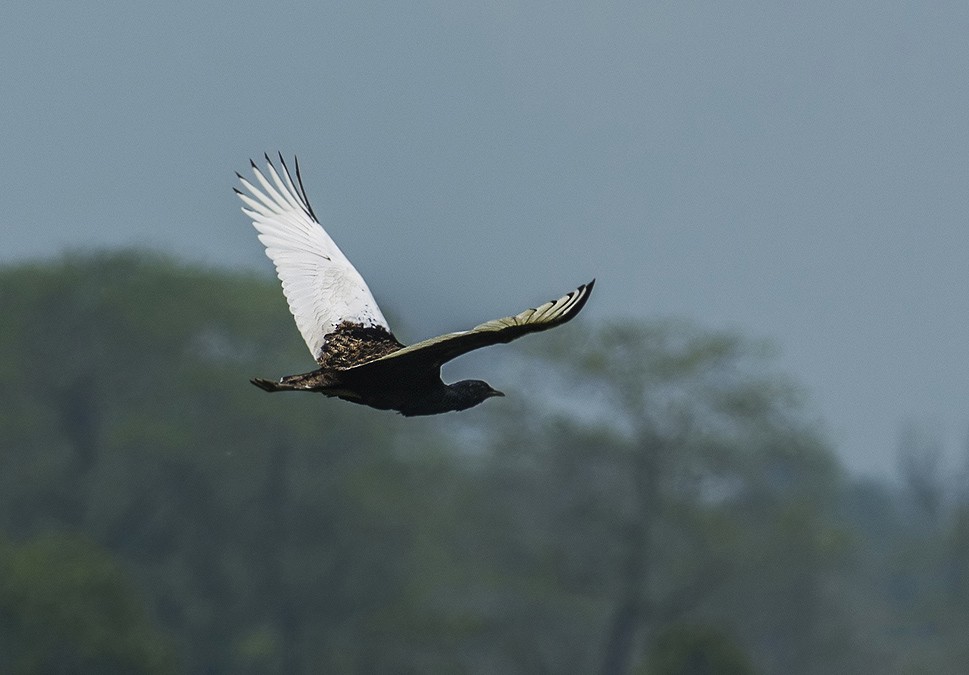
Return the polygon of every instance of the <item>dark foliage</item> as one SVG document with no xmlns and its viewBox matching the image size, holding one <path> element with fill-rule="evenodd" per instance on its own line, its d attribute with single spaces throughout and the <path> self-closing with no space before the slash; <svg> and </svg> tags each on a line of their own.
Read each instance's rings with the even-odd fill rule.
<svg viewBox="0 0 969 675">
<path fill-rule="evenodd" d="M 237 673 L 673 673 L 720 667 L 736 673 L 959 672 L 968 624 L 966 507 L 920 472 L 908 491 L 846 481 L 792 388 L 772 371 L 761 349 L 742 340 L 680 324 L 563 327 L 535 354 L 507 349 L 489 374 L 509 396 L 459 418 L 407 419 L 316 397 L 265 396 L 246 382 L 253 373 L 298 366 L 306 354 L 273 280 L 192 268 L 137 253 L 79 256 L 0 270 L 0 585 L 0 672 Z"/>
</svg>

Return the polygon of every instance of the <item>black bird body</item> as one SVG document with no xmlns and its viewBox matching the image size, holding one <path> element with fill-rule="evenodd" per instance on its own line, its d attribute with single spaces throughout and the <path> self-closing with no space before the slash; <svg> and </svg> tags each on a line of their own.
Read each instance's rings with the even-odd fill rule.
<svg viewBox="0 0 969 675">
<path fill-rule="evenodd" d="M 321 368 L 308 373 L 283 377 L 278 383 L 254 377 L 253 384 L 267 391 L 310 391 L 383 410 L 395 410 L 406 416 L 428 415 L 467 409 L 490 397 L 504 395 L 480 380 L 465 380 L 447 386 L 437 372 L 382 368 L 372 369 L 363 368 L 342 370 Z"/>
<path fill-rule="evenodd" d="M 329 336 L 320 362 L 322 367 L 307 373 L 282 377 L 278 382 L 255 378 L 252 383 L 269 392 L 292 390 L 317 392 L 383 410 L 396 410 L 405 415 L 433 414 L 459 408 L 447 408 L 449 388 L 441 380 L 439 370 L 435 373 L 432 368 L 407 368 L 385 363 L 367 368 L 357 367 L 399 350 L 404 346 L 389 332 L 381 328 L 366 328 L 357 325 L 345 324 Z"/>
<path fill-rule="evenodd" d="M 483 323 L 470 330 L 450 333 L 405 347 L 395 338 L 362 278 L 319 224 L 304 192 L 297 162 L 295 182 L 281 156 L 281 174 L 267 157 L 269 179 L 252 163 L 253 171 L 262 189 L 238 176 L 250 195 L 235 190 L 248 207 L 242 210 L 252 219 L 268 255 L 275 264 L 297 325 L 320 368 L 311 372 L 283 377 L 276 382 L 255 377 L 251 382 L 265 391 L 311 391 L 379 409 L 397 411 L 406 416 L 427 415 L 467 409 L 501 393 L 481 380 L 465 380 L 450 384 L 443 383 L 439 372 L 444 363 L 474 349 L 510 341 L 528 333 L 546 330 L 569 321 L 584 307 L 595 280 L 558 299 L 512 316 Z"/>
</svg>

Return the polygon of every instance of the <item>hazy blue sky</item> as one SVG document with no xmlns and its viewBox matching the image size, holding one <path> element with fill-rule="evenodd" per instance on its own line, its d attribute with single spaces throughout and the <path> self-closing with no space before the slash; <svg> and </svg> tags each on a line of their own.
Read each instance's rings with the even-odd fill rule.
<svg viewBox="0 0 969 675">
<path fill-rule="evenodd" d="M 777 343 L 782 367 L 805 385 L 850 467 L 870 472 L 893 467 L 898 427 L 911 418 L 935 425 L 951 449 L 961 446 L 969 429 L 969 264 L 969 3 L 960 1 L 676 2 L 439 2 L 398 3 L 108 2 L 5 2 L 0 10 L 0 262 L 48 256 L 69 248 L 144 244 L 214 264 L 271 269 L 233 195 L 234 173 L 265 150 L 299 154 L 313 206 L 389 312 L 409 315 L 404 337 L 412 339 L 518 310 L 596 276 L 600 280 L 585 318 L 682 316 Z"/>
</svg>

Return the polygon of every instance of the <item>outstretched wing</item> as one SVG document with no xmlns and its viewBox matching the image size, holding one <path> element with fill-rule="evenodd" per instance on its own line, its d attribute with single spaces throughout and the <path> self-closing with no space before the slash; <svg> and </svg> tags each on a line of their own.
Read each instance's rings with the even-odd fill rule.
<svg viewBox="0 0 969 675">
<path fill-rule="evenodd" d="M 438 368 L 444 363 L 470 351 L 487 346 L 509 342 L 526 334 L 550 329 L 571 320 L 582 309 L 591 293 L 595 280 L 580 286 L 574 291 L 556 300 L 550 301 L 536 308 L 526 310 L 514 316 L 493 320 L 479 325 L 470 330 L 451 333 L 422 341 L 351 369 L 353 371 L 387 366 L 400 367 L 419 367 Z"/>
<path fill-rule="evenodd" d="M 241 210 L 251 218 L 268 256 L 273 262 L 297 326 L 313 357 L 319 361 L 324 351 L 325 336 L 342 324 L 358 325 L 364 328 L 379 327 L 389 331 L 389 327 L 363 278 L 321 226 L 310 205 L 303 187 L 297 159 L 295 180 L 280 154 L 280 173 L 266 155 L 266 175 L 251 161 L 252 168 L 259 187 L 237 173 L 247 194 L 237 189 L 235 191 L 246 206 Z"/>
</svg>

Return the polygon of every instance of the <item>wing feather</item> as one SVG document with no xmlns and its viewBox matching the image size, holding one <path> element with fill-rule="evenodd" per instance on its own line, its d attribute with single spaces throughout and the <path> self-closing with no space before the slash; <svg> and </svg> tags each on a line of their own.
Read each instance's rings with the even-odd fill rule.
<svg viewBox="0 0 969 675">
<path fill-rule="evenodd" d="M 591 293 L 595 279 L 560 298 L 512 316 L 488 321 L 469 330 L 450 333 L 416 343 L 384 356 L 351 369 L 379 368 L 385 366 L 401 367 L 422 365 L 433 368 L 439 367 L 444 363 L 470 351 L 487 346 L 509 342 L 529 333 L 547 330 L 560 325 L 574 318 L 583 307 Z"/>
<path fill-rule="evenodd" d="M 344 321 L 368 327 L 381 327 L 389 331 L 389 327 L 365 281 L 319 223 L 306 196 L 296 161 L 296 181 L 280 154 L 280 171 L 266 155 L 267 168 L 265 174 L 251 161 L 255 182 L 238 175 L 245 192 L 235 190 L 245 206 L 241 209 L 252 221 L 267 255 L 273 262 L 297 326 L 313 357 L 319 361 L 324 350 L 325 337 Z"/>
</svg>

